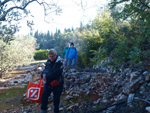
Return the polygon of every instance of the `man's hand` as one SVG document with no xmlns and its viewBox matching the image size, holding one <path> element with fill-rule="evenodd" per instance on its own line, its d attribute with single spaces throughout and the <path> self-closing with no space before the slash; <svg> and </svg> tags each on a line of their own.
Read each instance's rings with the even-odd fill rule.
<svg viewBox="0 0 150 113">
<path fill-rule="evenodd" d="M 43 78 L 44 81 L 46 81 L 46 78 Z"/>
<path fill-rule="evenodd" d="M 46 81 L 46 74 L 43 74 L 43 80 Z"/>
</svg>

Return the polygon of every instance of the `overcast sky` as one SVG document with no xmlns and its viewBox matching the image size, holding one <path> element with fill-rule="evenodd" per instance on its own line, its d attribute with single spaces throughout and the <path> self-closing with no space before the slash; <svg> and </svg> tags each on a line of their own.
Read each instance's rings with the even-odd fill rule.
<svg viewBox="0 0 150 113">
<path fill-rule="evenodd" d="M 94 19 L 97 13 L 97 9 L 101 8 L 99 7 L 104 7 L 104 6 L 107 2 L 107 0 L 87 0 L 88 4 L 87 2 L 86 10 L 82 10 L 80 6 L 77 6 L 77 1 L 78 0 L 74 0 L 76 3 L 71 0 L 59 0 L 58 5 L 62 6 L 63 9 L 61 14 L 62 15 L 58 16 L 51 15 L 52 18 L 53 16 L 53 21 L 50 22 L 52 23 L 48 23 L 44 22 L 44 13 L 42 8 L 36 3 L 31 4 L 28 8 L 30 9 L 32 14 L 33 14 L 34 18 L 30 18 L 34 20 L 34 27 L 33 25 L 34 33 L 37 29 L 40 32 L 47 32 L 48 30 L 54 32 L 56 31 L 56 28 L 61 30 L 62 32 L 64 28 L 71 28 L 73 26 L 75 28 L 80 26 L 80 22 L 83 22 L 85 24 L 90 20 Z M 21 28 L 19 33 L 16 33 L 20 35 L 21 34 L 25 35 L 30 33 L 30 29 L 26 26 L 26 20 L 24 20 L 20 23 L 22 23 L 22 28 Z"/>
</svg>

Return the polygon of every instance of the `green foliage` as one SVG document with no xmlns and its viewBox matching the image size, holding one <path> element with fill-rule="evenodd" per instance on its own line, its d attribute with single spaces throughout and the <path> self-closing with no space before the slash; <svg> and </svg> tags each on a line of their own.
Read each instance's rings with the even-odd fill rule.
<svg viewBox="0 0 150 113">
<path fill-rule="evenodd" d="M 130 51 L 129 55 L 129 59 L 133 62 L 131 63 L 134 64 L 139 63 L 139 62 L 141 59 L 142 51 L 138 48 L 134 46 L 132 51 Z"/>
<path fill-rule="evenodd" d="M 13 30 L 15 29 L 14 26 L 11 26 L 3 24 L 4 25 L 0 25 L 0 40 L 2 40 L 6 43 L 7 43 L 12 40 L 13 40 L 14 37 L 12 37 L 12 33 L 13 34 L 17 31 Z"/>
<path fill-rule="evenodd" d="M 16 37 L 14 40 L 10 41 L 8 42 L 10 43 L 6 43 L 2 40 L 0 40 L 0 72 L 1 76 L 10 71 L 14 69 L 14 67 L 19 66 L 26 65 L 30 64 L 28 63 L 33 60 L 34 53 L 36 46 L 36 41 L 34 37 L 30 36 L 19 36 L 21 37 Z"/>
<path fill-rule="evenodd" d="M 41 50 L 36 50 L 35 53 L 34 58 L 35 60 L 39 60 L 48 59 L 48 52 L 49 50 L 48 49 L 44 50 L 43 50 L 39 49 Z"/>
<path fill-rule="evenodd" d="M 91 65 L 90 60 L 90 58 L 94 57 L 93 56 L 92 52 L 89 50 L 97 50 L 99 46 L 99 45 L 103 40 L 99 35 L 98 31 L 94 29 L 92 29 L 84 28 L 86 29 L 81 31 L 83 32 L 79 33 L 78 32 L 78 36 L 82 39 L 81 40 L 79 45 L 80 49 L 79 53 L 80 51 L 80 55 L 79 57 L 81 61 L 80 63 L 83 63 L 81 64 L 85 66 L 83 67 L 89 66 Z"/>
<path fill-rule="evenodd" d="M 124 19 L 122 20 L 128 20 L 130 23 L 133 29 L 133 31 L 132 35 L 138 35 L 135 37 L 140 37 L 141 39 L 144 38 L 144 39 L 150 37 L 149 28 L 150 30 L 150 18 L 149 14 L 150 10 L 150 1 L 144 0 L 134 0 L 130 1 L 126 0 L 120 0 L 120 2 L 116 1 L 117 0 L 112 0 L 112 2 L 110 4 L 112 12 L 114 12 L 114 8 L 116 8 L 118 6 L 122 7 L 122 11 L 121 9 L 117 14 L 112 17 L 117 18 L 121 19 L 120 20 Z M 123 5 L 121 4 L 119 3 L 123 3 Z M 127 1 L 129 2 L 126 2 Z M 117 10 L 116 11 L 117 13 Z"/>
<path fill-rule="evenodd" d="M 91 62 L 93 62 L 93 64 L 97 64 L 101 63 L 101 65 L 106 58 L 107 60 L 107 48 L 105 48 L 99 47 L 98 50 L 91 50 L 92 54 L 93 52 L 94 57 L 92 59 L 91 57 Z"/>
<path fill-rule="evenodd" d="M 112 0 L 110 4 L 110 8 L 112 9 L 121 4 L 122 3 L 125 5 L 121 7 L 123 8 L 122 9 L 117 16 L 120 18 L 125 19 L 130 17 L 139 18 L 149 18 L 149 14 L 148 16 L 149 12 L 150 8 L 149 9 L 150 5 L 149 3 L 150 3 L 148 0 L 131 0 L 133 1 L 125 0 L 120 0 L 120 2 L 116 1 L 117 0 Z"/>
<path fill-rule="evenodd" d="M 110 11 L 106 10 L 107 11 L 103 11 L 100 15 L 99 13 L 96 18 L 93 22 L 93 26 L 95 29 L 95 26 L 97 30 L 98 29 L 99 34 L 103 41 L 100 43 L 99 47 L 106 48 L 107 48 L 107 55 L 109 55 L 111 51 L 112 51 L 116 44 L 116 41 L 118 37 L 117 35 L 118 29 L 118 27 L 113 19 L 110 14 Z"/>
<path fill-rule="evenodd" d="M 85 68 L 89 62 L 89 59 L 86 58 L 89 58 L 85 56 L 85 52 L 83 51 L 84 52 L 79 52 L 78 55 L 78 60 L 77 65 L 82 68 Z"/>
<path fill-rule="evenodd" d="M 107 11 L 104 11 L 100 13 L 98 13 L 98 14 L 93 22 L 93 27 L 97 29 L 98 29 L 99 33 L 100 34 L 102 38 L 109 38 L 112 33 L 116 33 L 116 32 L 118 29 L 115 23 L 115 22 L 111 16 L 110 17 L 111 14 L 109 10 L 105 10 Z"/>
<path fill-rule="evenodd" d="M 118 28 L 115 23 L 113 19 L 110 15 L 110 12 L 106 10 L 100 14 L 99 12 L 98 14 L 94 21 L 92 21 L 92 23 L 91 27 L 87 26 L 82 29 L 80 34 L 78 34 L 81 39 L 82 39 L 83 43 L 81 49 L 82 47 L 82 53 L 86 54 L 82 56 L 82 62 L 85 66 L 89 66 L 95 64 L 102 63 L 103 60 L 107 58 L 110 54 L 110 53 L 116 45 L 118 38 L 117 34 Z"/>
<path fill-rule="evenodd" d="M 110 55 L 114 60 L 115 62 L 121 64 L 126 62 L 127 60 L 128 62 L 128 58 L 131 47 L 130 48 L 131 44 L 131 43 L 125 36 L 121 35 L 120 34 L 120 38 L 118 35 L 118 41 L 116 46 L 113 51 L 112 50 Z"/>
</svg>

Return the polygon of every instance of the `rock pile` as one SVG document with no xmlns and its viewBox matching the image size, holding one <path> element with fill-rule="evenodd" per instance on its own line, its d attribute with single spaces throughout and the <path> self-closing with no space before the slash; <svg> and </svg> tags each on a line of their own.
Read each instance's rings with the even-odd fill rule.
<svg viewBox="0 0 150 113">
<path fill-rule="evenodd" d="M 78 69 L 64 69 L 64 70 L 63 74 L 65 79 L 64 90 L 62 96 L 61 102 L 60 109 L 66 113 L 66 112 L 70 112 L 77 113 L 81 111 L 84 113 L 92 112 L 92 110 L 95 110 L 103 106 L 110 104 L 114 104 L 123 100 L 127 100 L 130 94 L 134 95 L 134 96 L 145 100 L 149 102 L 150 100 L 150 72 L 148 71 L 144 71 L 142 72 L 137 70 L 133 71 L 129 68 L 124 68 L 126 69 L 121 69 L 120 72 L 113 71 L 111 68 L 111 71 L 107 69 L 106 68 L 105 72 L 87 72 L 83 70 L 81 71 L 76 70 Z M 38 82 L 40 78 L 41 72 L 44 68 L 44 64 L 38 64 L 33 68 L 24 72 L 24 74 L 19 75 L 12 79 L 8 84 L 4 84 L 4 87 L 12 86 L 29 81 L 35 82 L 36 83 Z M 150 112 L 149 107 L 150 109 L 150 105 L 147 104 L 141 108 L 137 108 L 143 112 Z M 113 106 L 112 106 L 102 112 L 106 113 L 113 112 L 113 109 L 117 108 Z M 37 108 L 40 104 L 35 104 L 35 106 L 33 104 L 31 105 Z M 31 106 L 27 108 L 21 110 L 28 111 Z M 121 111 L 117 110 L 120 112 L 125 113 L 130 111 L 125 111 L 121 110 Z M 139 102 L 139 106 L 143 106 L 143 102 Z M 129 107 L 136 109 L 134 105 Z M 51 111 L 52 107 L 48 109 Z M 31 110 L 31 112 L 36 112 L 33 110 Z M 26 100 L 25 96 L 24 99 Z M 52 99 L 49 100 L 52 101 Z M 130 108 L 125 108 L 128 109 Z"/>
<path fill-rule="evenodd" d="M 0 89 L 5 89 L 20 85 L 23 86 L 27 85 L 26 83 L 30 81 L 30 82 L 34 82 L 37 83 L 40 78 L 41 72 L 44 68 L 45 65 L 43 64 L 39 64 L 35 66 L 33 68 L 33 65 L 31 69 L 29 69 L 25 70 L 23 74 L 20 74 L 14 77 L 9 78 L 4 80 L 0 80 L 0 82 L 3 82 L 3 86 L 0 87 Z"/>
<path fill-rule="evenodd" d="M 73 69 L 71 69 L 65 72 L 64 76 L 65 78 L 65 92 L 64 92 L 67 96 L 66 95 L 66 100 L 72 100 L 75 98 L 79 98 L 83 96 L 81 95 L 90 96 L 88 97 L 93 96 L 96 98 L 93 100 L 91 108 L 98 105 L 104 105 L 112 103 L 116 103 L 123 100 L 127 99 L 130 94 L 134 94 L 140 98 L 150 101 L 150 72 L 146 71 L 142 72 L 135 71 L 133 72 L 128 68 L 121 71 L 122 72 L 115 73 L 107 71 L 104 73 L 96 72 L 98 73 L 90 72 L 78 72 L 77 70 Z"/>
</svg>

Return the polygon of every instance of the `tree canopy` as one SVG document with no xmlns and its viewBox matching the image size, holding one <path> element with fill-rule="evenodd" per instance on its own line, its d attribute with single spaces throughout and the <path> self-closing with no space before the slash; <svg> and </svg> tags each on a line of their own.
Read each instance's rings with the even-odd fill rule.
<svg viewBox="0 0 150 113">
<path fill-rule="evenodd" d="M 45 15 L 46 16 L 51 12 L 55 12 L 56 14 L 61 13 L 61 9 L 58 5 L 57 7 L 57 2 L 55 2 L 52 0 L 46 1 L 48 0 L 41 0 L 43 1 L 39 0 L 3 0 L 1 1 L 0 2 L 0 21 L 10 21 L 14 20 L 16 21 L 21 20 L 24 16 L 23 17 L 24 13 L 26 16 L 31 12 L 27 9 L 27 5 L 28 7 L 31 3 L 35 2 L 39 4 L 39 5 L 43 7 Z"/>
</svg>

